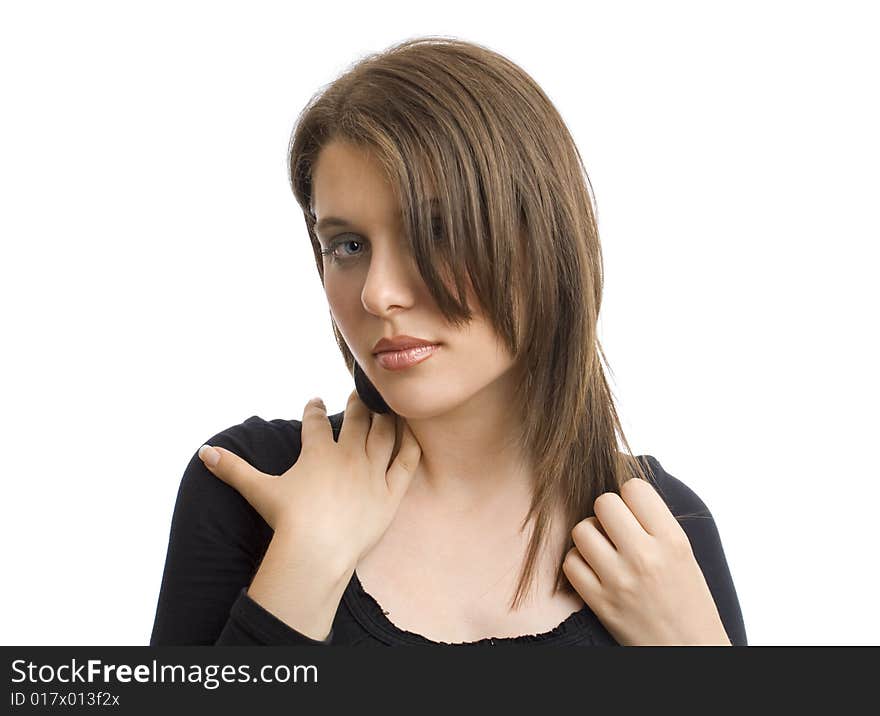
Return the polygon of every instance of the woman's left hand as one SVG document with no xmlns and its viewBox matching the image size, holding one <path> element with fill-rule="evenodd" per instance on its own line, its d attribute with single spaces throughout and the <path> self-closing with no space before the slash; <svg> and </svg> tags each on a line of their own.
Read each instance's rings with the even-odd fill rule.
<svg viewBox="0 0 880 716">
<path fill-rule="evenodd" d="M 594 502 L 594 515 L 577 523 L 571 531 L 575 546 L 565 556 L 562 569 L 572 585 L 618 643 L 625 645 L 731 645 L 702 571 L 693 553 L 688 537 L 653 486 L 641 478 L 631 478 L 621 486 L 620 495 L 614 492 L 603 493 Z"/>
</svg>

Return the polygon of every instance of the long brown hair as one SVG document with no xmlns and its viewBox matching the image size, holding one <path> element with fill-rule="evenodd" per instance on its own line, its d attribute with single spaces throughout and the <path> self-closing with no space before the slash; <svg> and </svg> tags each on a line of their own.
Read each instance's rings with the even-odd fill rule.
<svg viewBox="0 0 880 716">
<path fill-rule="evenodd" d="M 472 318 L 465 297 L 466 281 L 472 285 L 486 316 L 512 353 L 518 387 L 512 396 L 520 419 L 511 443 L 523 447 L 534 457 L 535 481 L 530 509 L 522 524 L 536 519 L 511 608 L 516 610 L 533 584 L 539 556 L 555 509 L 562 503 L 568 523 L 568 541 L 558 557 L 555 590 L 572 590 L 561 566 L 572 543 L 570 532 L 576 523 L 593 514 L 593 502 L 602 492 L 615 491 L 631 477 L 654 480 L 650 464 L 636 459 L 626 442 L 602 366 L 606 361 L 596 331 L 603 286 L 602 260 L 591 186 L 579 152 L 561 116 L 536 82 L 512 61 L 481 45 L 443 36 L 428 36 L 405 40 L 361 59 L 312 97 L 298 118 L 289 144 L 290 187 L 303 212 L 322 284 L 323 266 L 312 207 L 312 169 L 321 147 L 337 138 L 371 151 L 386 171 L 402 211 L 405 232 L 422 277 L 446 320 L 458 327 Z M 350 373 L 355 360 L 331 316 L 335 337 Z M 439 239 L 433 211 L 440 217 Z M 627 452 L 618 451 L 618 436 Z M 433 194 L 436 206 L 426 203 Z"/>
</svg>

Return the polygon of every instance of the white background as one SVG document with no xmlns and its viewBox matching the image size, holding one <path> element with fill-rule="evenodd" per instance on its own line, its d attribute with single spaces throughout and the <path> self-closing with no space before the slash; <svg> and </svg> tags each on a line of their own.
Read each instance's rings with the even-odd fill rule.
<svg viewBox="0 0 880 716">
<path fill-rule="evenodd" d="M 599 326 L 620 411 L 634 452 L 653 455 L 706 502 L 718 524 L 752 644 L 878 644 L 876 530 L 880 471 L 876 455 L 878 201 L 878 28 L 867 2 L 641 3 L 363 3 L 153 2 L 6 2 L 0 12 L 0 211 L 2 328 L 3 602 L 0 639 L 5 644 L 148 644 L 176 493 L 184 467 L 202 441 L 247 417 L 299 419 L 306 400 L 320 394 L 333 414 L 342 410 L 352 384 L 335 343 L 302 217 L 288 187 L 284 160 L 294 118 L 311 95 L 363 55 L 408 37 L 438 33 L 478 42 L 510 57 L 542 85 L 573 132 L 596 191 L 607 281 Z"/>
</svg>

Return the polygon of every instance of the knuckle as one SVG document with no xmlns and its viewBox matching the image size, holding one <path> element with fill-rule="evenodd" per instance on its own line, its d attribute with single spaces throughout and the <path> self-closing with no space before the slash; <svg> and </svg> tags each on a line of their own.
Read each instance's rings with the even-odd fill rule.
<svg viewBox="0 0 880 716">
<path fill-rule="evenodd" d="M 653 549 L 645 549 L 638 551 L 634 558 L 636 568 L 640 574 L 646 575 L 656 573 L 661 569 L 662 559 L 660 555 Z"/>
<path fill-rule="evenodd" d="M 294 464 L 298 463 L 303 458 L 309 459 L 315 452 L 316 448 L 313 442 L 306 440 L 302 440 L 299 455 L 296 460 Z"/>
<path fill-rule="evenodd" d="M 640 582 L 632 575 L 625 571 L 619 571 L 609 578 L 613 585 L 615 591 L 624 594 L 636 595 L 640 588 Z"/>
<path fill-rule="evenodd" d="M 356 458 L 358 453 L 345 442 L 335 443 L 335 451 L 334 453 L 341 462 L 345 469 L 349 469 L 354 468 L 357 462 Z"/>
<path fill-rule="evenodd" d="M 412 472 L 415 467 L 414 461 L 409 459 L 408 456 L 399 453 L 395 461 L 404 471 L 408 472 Z"/>
<path fill-rule="evenodd" d="M 672 531 L 669 535 L 667 541 L 674 555 L 677 557 L 689 556 L 693 554 L 692 546 L 686 534 L 683 530 L 679 529 L 678 531 Z"/>
</svg>

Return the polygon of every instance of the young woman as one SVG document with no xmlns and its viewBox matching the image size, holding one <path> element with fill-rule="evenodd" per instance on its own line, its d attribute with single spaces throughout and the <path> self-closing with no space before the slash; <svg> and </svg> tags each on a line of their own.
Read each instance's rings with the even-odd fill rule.
<svg viewBox="0 0 880 716">
<path fill-rule="evenodd" d="M 339 349 L 356 383 L 344 411 L 329 416 L 321 402 L 309 402 L 299 420 L 250 418 L 213 436 L 186 467 L 178 494 L 151 644 L 701 644 L 747 644 L 743 620 L 717 529 L 705 503 L 650 456 L 634 457 L 623 435 L 602 366 L 604 358 L 596 331 L 602 292 L 602 260 L 589 183 L 578 151 L 561 117 L 538 85 L 521 68 L 485 47 L 447 37 L 411 39 L 363 59 L 312 99 L 299 118 L 290 143 L 290 180 L 305 221 Z"/>
</svg>

